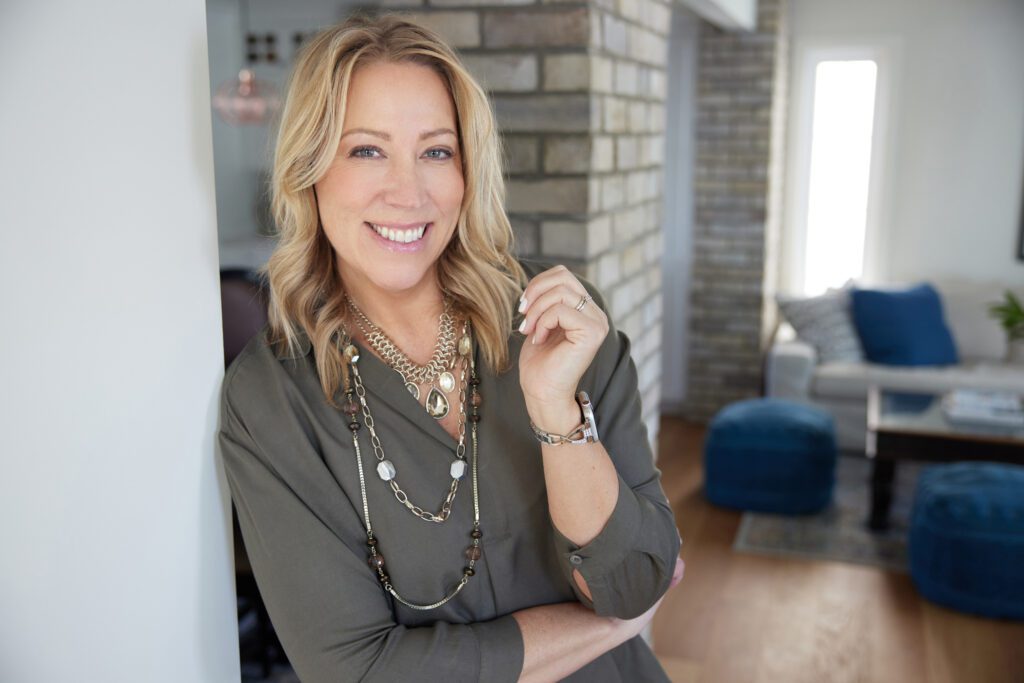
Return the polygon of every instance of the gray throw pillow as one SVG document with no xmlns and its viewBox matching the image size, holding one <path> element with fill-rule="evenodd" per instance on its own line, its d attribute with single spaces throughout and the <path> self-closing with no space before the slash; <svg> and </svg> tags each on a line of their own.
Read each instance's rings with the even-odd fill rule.
<svg viewBox="0 0 1024 683">
<path fill-rule="evenodd" d="M 780 295 L 776 297 L 782 315 L 794 328 L 799 338 L 815 347 L 820 362 L 856 362 L 865 360 L 864 352 L 852 320 L 849 291 L 845 289 L 831 290 L 823 295 L 807 298 L 788 297 Z"/>
</svg>

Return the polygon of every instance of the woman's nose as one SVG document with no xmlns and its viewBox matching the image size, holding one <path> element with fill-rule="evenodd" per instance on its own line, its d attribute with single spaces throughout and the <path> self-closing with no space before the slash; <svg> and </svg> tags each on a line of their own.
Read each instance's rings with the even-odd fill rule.
<svg viewBox="0 0 1024 683">
<path fill-rule="evenodd" d="M 390 167 L 388 174 L 384 198 L 386 202 L 397 207 L 410 208 L 416 208 L 424 204 L 425 190 L 423 180 L 417 170 L 415 163 L 403 162 L 397 162 Z"/>
</svg>

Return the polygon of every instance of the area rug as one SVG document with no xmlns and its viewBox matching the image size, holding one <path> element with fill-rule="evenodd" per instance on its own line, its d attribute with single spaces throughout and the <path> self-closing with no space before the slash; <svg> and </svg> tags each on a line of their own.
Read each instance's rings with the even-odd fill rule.
<svg viewBox="0 0 1024 683">
<path fill-rule="evenodd" d="M 732 548 L 738 552 L 845 562 L 875 566 L 906 573 L 907 561 L 906 543 L 910 511 L 917 479 L 923 464 L 902 461 L 898 466 L 889 529 L 883 532 L 872 532 L 866 527 L 870 506 L 871 461 L 859 456 L 841 456 L 837 463 L 835 495 L 831 506 L 819 514 L 807 516 L 785 516 L 748 512 L 744 514 Z"/>
</svg>

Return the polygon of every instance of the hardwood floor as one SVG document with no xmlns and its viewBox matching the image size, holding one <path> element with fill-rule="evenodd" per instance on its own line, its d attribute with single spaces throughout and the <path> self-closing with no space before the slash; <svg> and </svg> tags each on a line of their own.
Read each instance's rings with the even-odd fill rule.
<svg viewBox="0 0 1024 683">
<path fill-rule="evenodd" d="M 659 466 L 683 541 L 684 579 L 666 598 L 653 621 L 654 650 L 675 683 L 862 682 L 953 683 L 1024 682 L 1024 624 L 977 618 L 933 605 L 920 598 L 907 575 L 875 568 L 832 562 L 771 558 L 733 552 L 731 548 L 742 514 L 710 506 L 702 496 L 702 458 L 703 428 L 672 418 L 663 418 L 659 439 Z"/>
</svg>

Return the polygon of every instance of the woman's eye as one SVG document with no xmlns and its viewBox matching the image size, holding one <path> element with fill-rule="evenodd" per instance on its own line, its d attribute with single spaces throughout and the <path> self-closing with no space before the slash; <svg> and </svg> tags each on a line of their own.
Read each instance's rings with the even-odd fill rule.
<svg viewBox="0 0 1024 683">
<path fill-rule="evenodd" d="M 378 147 L 367 146 L 361 146 L 353 149 L 350 153 L 350 157 L 361 158 L 374 158 L 381 153 Z"/>
<path fill-rule="evenodd" d="M 432 159 L 451 159 L 455 154 L 450 150 L 445 148 L 434 148 L 429 150 L 425 154 L 426 157 Z"/>
</svg>

